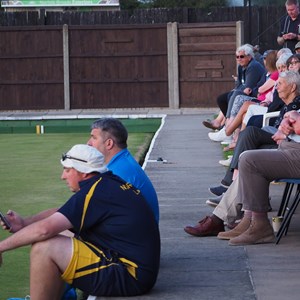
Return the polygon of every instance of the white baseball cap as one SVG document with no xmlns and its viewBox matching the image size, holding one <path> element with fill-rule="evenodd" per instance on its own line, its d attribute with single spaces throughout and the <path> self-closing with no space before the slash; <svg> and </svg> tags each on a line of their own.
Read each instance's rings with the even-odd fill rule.
<svg viewBox="0 0 300 300">
<path fill-rule="evenodd" d="M 88 174 L 94 172 L 102 173 L 108 170 L 104 163 L 104 158 L 103 154 L 93 147 L 85 144 L 79 144 L 73 146 L 68 152 L 63 154 L 61 160 L 60 160 L 62 165 L 67 168 L 73 168 L 82 173 Z"/>
</svg>

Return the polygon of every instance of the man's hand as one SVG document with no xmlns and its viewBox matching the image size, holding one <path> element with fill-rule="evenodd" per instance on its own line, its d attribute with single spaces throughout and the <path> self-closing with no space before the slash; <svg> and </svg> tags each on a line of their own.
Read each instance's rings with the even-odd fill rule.
<svg viewBox="0 0 300 300">
<path fill-rule="evenodd" d="M 252 89 L 250 88 L 245 88 L 243 92 L 247 95 L 250 95 L 252 93 Z"/>
<path fill-rule="evenodd" d="M 293 110 L 288 112 L 284 115 L 284 118 L 280 125 L 281 128 L 282 126 L 282 131 L 287 135 L 293 133 L 300 135 L 300 115 L 297 111 Z"/>
<path fill-rule="evenodd" d="M 283 40 L 292 40 L 297 38 L 297 34 L 293 33 L 287 33 L 281 36 L 285 39 Z"/>
<path fill-rule="evenodd" d="M 284 118 L 281 122 L 279 128 L 282 133 L 283 133 L 287 136 L 292 133 L 294 132 L 294 130 L 292 124 L 292 123 L 289 118 Z"/>
<path fill-rule="evenodd" d="M 272 136 L 272 139 L 279 145 L 282 141 L 286 139 L 286 135 L 280 130 L 278 129 L 276 133 Z"/>
<path fill-rule="evenodd" d="M 24 220 L 20 215 L 15 212 L 11 210 L 9 210 L 6 216 L 6 217 L 8 221 L 11 225 L 11 227 L 10 232 L 14 233 L 18 231 L 24 227 Z M 1 224 L 3 228 L 4 229 L 8 229 L 5 227 Z"/>
</svg>

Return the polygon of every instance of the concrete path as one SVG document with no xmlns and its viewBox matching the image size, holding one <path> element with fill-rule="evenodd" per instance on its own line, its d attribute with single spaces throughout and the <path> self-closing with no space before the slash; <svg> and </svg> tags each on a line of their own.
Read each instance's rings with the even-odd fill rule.
<svg viewBox="0 0 300 300">
<path fill-rule="evenodd" d="M 211 214 L 212 209 L 204 203 L 210 195 L 208 187 L 217 184 L 224 174 L 225 168 L 218 164 L 223 154 L 219 143 L 212 143 L 207 136 L 209 130 L 202 126 L 201 122 L 212 115 L 207 113 L 192 115 L 168 115 L 163 126 L 156 139 L 147 164 L 146 170 L 157 190 L 160 204 L 161 217 L 160 226 L 162 246 L 161 261 L 161 267 L 156 286 L 150 294 L 134 299 L 220 299 L 224 300 L 247 299 L 271 300 L 280 299 L 300 299 L 300 232 L 300 221 L 298 215 L 294 216 L 288 235 L 283 237 L 279 245 L 270 244 L 241 247 L 233 247 L 228 245 L 226 241 L 221 241 L 213 237 L 201 238 L 189 236 L 183 231 L 183 227 L 188 224 L 194 224 L 204 216 Z M 282 195 L 284 185 L 271 185 L 271 191 L 273 211 L 270 216 L 275 215 Z M 168 162 L 152 162 L 160 157 Z"/>
</svg>

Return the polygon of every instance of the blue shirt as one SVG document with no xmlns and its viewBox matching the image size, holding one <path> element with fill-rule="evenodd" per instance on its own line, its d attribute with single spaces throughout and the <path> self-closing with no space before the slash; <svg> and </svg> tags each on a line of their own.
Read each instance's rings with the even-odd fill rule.
<svg viewBox="0 0 300 300">
<path fill-rule="evenodd" d="M 116 175 L 120 177 L 124 180 L 132 184 L 135 188 L 139 189 L 151 208 L 154 214 L 156 222 L 159 223 L 159 208 L 157 195 L 155 190 L 150 180 L 144 171 L 127 149 L 123 149 L 114 156 L 110 161 L 106 167 Z"/>
</svg>

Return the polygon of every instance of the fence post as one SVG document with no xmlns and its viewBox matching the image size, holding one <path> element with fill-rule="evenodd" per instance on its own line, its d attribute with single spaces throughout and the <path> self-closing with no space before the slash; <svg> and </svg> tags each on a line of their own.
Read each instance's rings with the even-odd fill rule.
<svg viewBox="0 0 300 300">
<path fill-rule="evenodd" d="M 177 23 L 176 22 L 172 23 L 167 23 L 167 35 L 168 57 L 168 82 L 169 108 L 175 109 L 179 109 L 179 77 L 178 54 L 178 34 Z"/>
<path fill-rule="evenodd" d="M 68 25 L 64 23 L 63 28 L 63 63 L 64 83 L 64 109 L 66 110 L 70 110 L 71 106 L 70 105 L 70 83 L 69 64 L 69 38 Z"/>
<path fill-rule="evenodd" d="M 236 46 L 237 48 L 242 45 L 244 44 L 244 22 L 242 21 L 237 21 L 236 24 Z"/>
</svg>

